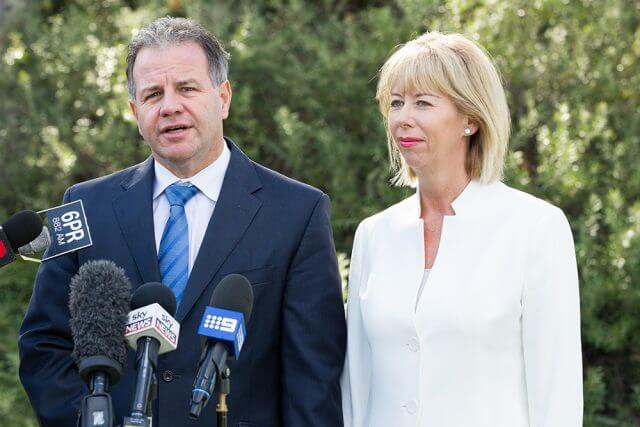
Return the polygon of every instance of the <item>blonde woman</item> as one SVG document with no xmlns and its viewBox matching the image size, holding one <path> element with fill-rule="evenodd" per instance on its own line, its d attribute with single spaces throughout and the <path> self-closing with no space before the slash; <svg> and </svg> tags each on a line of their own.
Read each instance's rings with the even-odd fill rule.
<svg viewBox="0 0 640 427">
<path fill-rule="evenodd" d="M 397 184 L 417 187 L 415 195 L 363 221 L 357 229 L 353 248 L 348 301 L 348 348 L 342 384 L 345 425 L 359 427 L 421 426 L 438 427 L 572 427 L 582 426 L 582 380 L 578 280 L 572 234 L 562 210 L 530 195 L 508 187 L 500 181 L 509 134 L 509 112 L 498 72 L 486 53 L 475 43 L 461 35 L 429 32 L 405 44 L 382 66 L 376 97 L 387 128 L 389 152 Z"/>
</svg>

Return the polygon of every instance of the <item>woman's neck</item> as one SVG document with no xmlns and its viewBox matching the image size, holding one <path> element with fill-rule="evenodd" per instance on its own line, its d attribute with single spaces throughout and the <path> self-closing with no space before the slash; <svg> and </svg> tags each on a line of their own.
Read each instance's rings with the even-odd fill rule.
<svg viewBox="0 0 640 427">
<path fill-rule="evenodd" d="M 469 183 L 470 179 L 465 170 L 461 172 L 450 170 L 439 173 L 426 173 L 418 175 L 421 211 L 421 217 L 425 217 L 428 213 L 437 213 L 441 215 L 456 215 L 451 205 L 454 200 L 459 196 Z"/>
</svg>

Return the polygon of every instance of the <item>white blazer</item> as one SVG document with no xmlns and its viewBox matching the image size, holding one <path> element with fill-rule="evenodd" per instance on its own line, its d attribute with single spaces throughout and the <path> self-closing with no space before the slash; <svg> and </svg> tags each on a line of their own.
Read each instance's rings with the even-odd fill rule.
<svg viewBox="0 0 640 427">
<path fill-rule="evenodd" d="M 416 308 L 416 299 L 424 268 L 423 226 L 418 193 L 363 221 L 357 229 L 352 253 L 348 305 L 348 349 L 342 381 L 345 427 L 386 427 L 409 426 L 442 427 L 582 427 L 582 375 L 578 281 L 573 241 L 569 225 L 561 210 L 539 199 L 498 182 L 486 186 L 472 181 L 452 204 L 456 215 L 445 217 L 437 257 Z"/>
</svg>

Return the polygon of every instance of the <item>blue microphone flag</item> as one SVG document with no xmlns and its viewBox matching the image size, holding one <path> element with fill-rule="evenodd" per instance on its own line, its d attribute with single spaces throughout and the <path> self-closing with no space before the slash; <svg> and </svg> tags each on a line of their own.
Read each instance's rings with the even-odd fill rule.
<svg viewBox="0 0 640 427">
<path fill-rule="evenodd" d="M 237 359 L 239 355 L 246 335 L 246 332 L 243 314 L 239 312 L 208 306 L 205 311 L 198 330 L 198 334 L 218 342 L 225 344 L 228 348 L 230 353 Z"/>
</svg>

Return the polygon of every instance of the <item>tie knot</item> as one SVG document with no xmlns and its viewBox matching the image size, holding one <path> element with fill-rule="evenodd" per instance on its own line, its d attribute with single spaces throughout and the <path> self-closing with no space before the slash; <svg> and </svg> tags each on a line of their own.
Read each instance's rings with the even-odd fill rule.
<svg viewBox="0 0 640 427">
<path fill-rule="evenodd" d="M 168 200 L 171 206 L 183 206 L 199 191 L 197 187 L 191 184 L 177 183 L 171 185 L 165 189 L 165 193 Z"/>
</svg>

